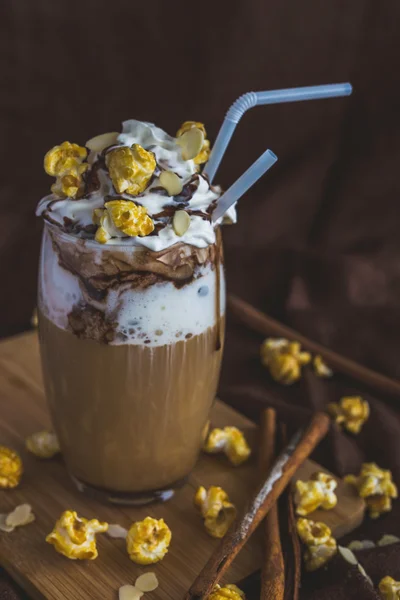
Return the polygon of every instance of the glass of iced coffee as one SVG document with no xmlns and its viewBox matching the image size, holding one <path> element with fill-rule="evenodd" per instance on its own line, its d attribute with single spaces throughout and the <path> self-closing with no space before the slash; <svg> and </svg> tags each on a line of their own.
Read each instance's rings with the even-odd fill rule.
<svg viewBox="0 0 400 600">
<path fill-rule="evenodd" d="M 152 124 L 131 120 L 124 123 L 122 133 L 109 133 L 91 139 L 83 146 L 66 142 L 50 150 L 45 157 L 45 171 L 56 178 L 51 193 L 40 202 L 37 213 L 45 219 L 39 274 L 39 329 L 45 389 L 54 425 L 69 473 L 79 487 L 114 502 L 141 503 L 158 498 L 167 499 L 189 474 L 198 457 L 217 388 L 224 339 L 225 291 L 220 222 L 212 223 L 212 213 L 221 192 L 200 171 L 210 152 L 203 125 L 196 122 L 185 122 L 174 138 Z M 229 210 L 229 220 L 235 220 L 234 210 Z"/>
</svg>

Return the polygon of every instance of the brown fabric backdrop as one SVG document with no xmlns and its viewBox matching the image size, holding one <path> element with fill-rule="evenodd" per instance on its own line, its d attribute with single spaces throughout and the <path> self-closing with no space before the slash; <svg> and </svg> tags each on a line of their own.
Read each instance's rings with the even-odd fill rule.
<svg viewBox="0 0 400 600">
<path fill-rule="evenodd" d="M 284 0 L 187 3 L 182 0 L 142 3 L 129 0 L 3 0 L 0 6 L 0 58 L 2 81 L 0 102 L 1 177 L 0 182 L 0 335 L 26 328 L 35 302 L 37 260 L 42 226 L 33 214 L 38 198 L 46 193 L 51 183 L 42 170 L 42 157 L 49 147 L 66 139 L 80 143 L 98 133 L 118 128 L 121 121 L 130 117 L 153 121 L 173 133 L 184 119 L 205 121 L 210 138 L 214 139 L 228 105 L 244 91 L 351 80 L 356 93 L 349 99 L 255 108 L 241 121 L 216 180 L 227 186 L 268 146 L 279 155 L 278 165 L 240 202 L 239 223 L 225 231 L 229 289 L 318 340 L 387 374 L 400 377 L 398 324 L 400 300 L 399 177 L 400 39 L 398 35 L 400 5 L 393 0 L 331 0 Z M 221 391 L 224 398 L 256 417 L 260 403 L 274 403 L 289 422 L 351 389 L 355 382 L 335 381 L 329 388 L 309 376 L 305 383 L 286 393 L 269 383 L 257 360 L 258 338 L 231 323 Z M 392 468 L 400 483 L 398 410 L 370 395 L 374 418 L 357 441 L 333 432 L 318 457 L 338 473 L 358 469 L 364 457 Z M 398 511 L 384 521 L 393 534 Z M 334 592 L 336 599 L 364 596 L 350 595 L 343 589 Z M 376 534 L 384 528 L 381 520 L 373 530 Z"/>
</svg>

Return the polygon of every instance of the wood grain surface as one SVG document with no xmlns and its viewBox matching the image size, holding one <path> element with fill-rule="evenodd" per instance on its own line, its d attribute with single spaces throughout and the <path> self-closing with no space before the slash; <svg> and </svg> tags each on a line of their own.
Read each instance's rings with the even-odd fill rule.
<svg viewBox="0 0 400 600">
<path fill-rule="evenodd" d="M 24 439 L 31 433 L 50 426 L 42 385 L 37 338 L 35 332 L 0 342 L 0 444 L 8 445 L 19 451 L 23 459 L 25 471 L 21 484 L 16 490 L 0 491 L 0 513 L 8 512 L 23 502 L 30 503 L 36 516 L 35 522 L 10 534 L 0 532 L 0 563 L 33 599 L 80 600 L 87 598 L 115 599 L 120 585 L 134 582 L 137 576 L 146 571 L 155 570 L 161 585 L 150 597 L 155 600 L 177 600 L 182 597 L 206 562 L 218 541 L 209 537 L 203 528 L 202 521 L 193 506 L 193 495 L 199 485 L 222 485 L 239 509 L 245 504 L 250 489 L 255 485 L 257 476 L 256 456 L 239 468 L 231 467 L 224 457 L 202 456 L 185 486 L 179 490 L 171 501 L 142 508 L 116 507 L 101 504 L 78 493 L 69 478 L 61 459 L 42 461 L 27 453 L 24 447 Z M 126 552 L 124 540 L 114 540 L 105 535 L 98 536 L 99 557 L 94 561 L 71 561 L 58 554 L 43 540 L 62 511 L 73 508 L 79 515 L 125 526 L 148 515 L 165 519 L 172 531 L 172 542 L 168 555 L 160 564 L 144 568 L 130 561 Z M 363 504 L 348 486 L 340 483 L 338 508 L 330 512 L 319 511 L 318 518 L 328 523 L 336 533 L 343 534 L 358 524 L 364 509 Z M 261 534 L 257 531 L 232 566 L 226 579 L 233 582 L 256 570 L 261 564 Z M 244 429 L 252 447 L 257 446 L 257 428 L 248 420 L 224 404 L 217 402 L 213 410 L 212 421 L 215 426 L 234 425 Z M 309 461 L 299 471 L 297 477 L 305 478 L 319 467 Z"/>
</svg>

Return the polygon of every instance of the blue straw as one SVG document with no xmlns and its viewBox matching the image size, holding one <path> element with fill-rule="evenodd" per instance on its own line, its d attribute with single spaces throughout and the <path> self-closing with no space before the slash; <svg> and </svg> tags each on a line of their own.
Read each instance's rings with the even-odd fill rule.
<svg viewBox="0 0 400 600">
<path fill-rule="evenodd" d="M 216 221 L 225 214 L 227 210 L 245 194 L 249 188 L 253 186 L 258 179 L 268 170 L 274 165 L 277 160 L 277 156 L 268 148 L 252 165 L 219 199 L 217 205 L 212 214 L 212 222 Z"/>
<path fill-rule="evenodd" d="M 256 92 L 250 92 L 243 95 L 236 100 L 227 112 L 225 119 L 219 132 L 209 160 L 204 169 L 204 173 L 208 175 L 210 182 L 212 181 L 221 161 L 239 120 L 247 110 L 255 106 L 261 105 L 310 100 L 347 96 L 352 93 L 352 86 L 348 83 L 332 84 L 275 90 Z"/>
</svg>

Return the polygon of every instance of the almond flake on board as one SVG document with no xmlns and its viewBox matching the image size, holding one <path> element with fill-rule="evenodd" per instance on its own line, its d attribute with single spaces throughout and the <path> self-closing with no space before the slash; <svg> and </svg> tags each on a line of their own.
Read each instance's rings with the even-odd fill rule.
<svg viewBox="0 0 400 600">
<path fill-rule="evenodd" d="M 11 526 L 6 524 L 6 520 L 8 516 L 7 514 L 0 514 L 0 531 L 2 531 L 8 533 L 12 532 L 14 530 L 14 526 Z"/>
<path fill-rule="evenodd" d="M 153 591 L 158 588 L 159 583 L 156 574 L 152 572 L 147 572 L 149 573 L 145 573 L 138 577 L 135 583 L 135 587 L 142 592 L 149 592 Z"/>
<path fill-rule="evenodd" d="M 26 525 L 35 520 L 35 516 L 32 512 L 32 507 L 28 504 L 23 504 L 16 507 L 12 512 L 7 515 L 6 520 L 6 525 L 14 528 L 15 527 Z"/>
<path fill-rule="evenodd" d="M 143 592 L 142 592 L 137 588 L 135 586 L 127 584 L 119 588 L 119 600 L 139 600 L 143 596 Z"/>
<path fill-rule="evenodd" d="M 109 524 L 108 531 L 107 529 L 107 533 L 111 538 L 120 539 L 126 539 L 128 533 L 127 529 L 117 524 Z"/>
</svg>

